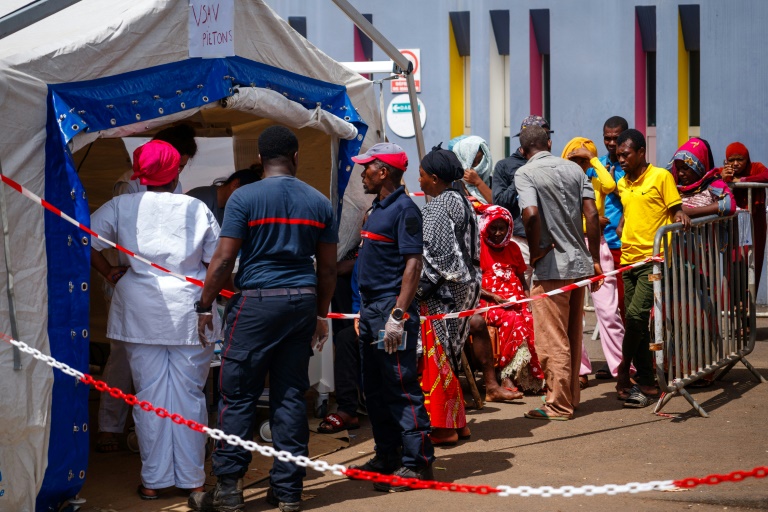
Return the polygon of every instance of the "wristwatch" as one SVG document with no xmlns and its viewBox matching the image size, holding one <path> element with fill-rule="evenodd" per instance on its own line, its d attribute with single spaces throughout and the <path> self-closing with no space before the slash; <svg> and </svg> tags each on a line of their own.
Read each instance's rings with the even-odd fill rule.
<svg viewBox="0 0 768 512">
<path fill-rule="evenodd" d="M 392 308 L 391 315 L 395 320 L 399 322 L 403 320 L 404 315 L 404 311 L 400 308 Z"/>
<path fill-rule="evenodd" d="M 199 300 L 194 303 L 195 312 L 199 314 L 212 312 L 212 308 L 213 306 L 211 305 L 207 307 L 202 307 Z"/>
</svg>

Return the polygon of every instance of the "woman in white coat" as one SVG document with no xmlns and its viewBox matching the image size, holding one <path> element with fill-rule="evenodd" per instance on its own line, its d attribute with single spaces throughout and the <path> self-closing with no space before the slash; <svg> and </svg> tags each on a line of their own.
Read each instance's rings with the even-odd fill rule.
<svg viewBox="0 0 768 512">
<path fill-rule="evenodd" d="M 213 346 L 202 348 L 197 334 L 197 317 L 193 305 L 199 293 L 196 286 L 134 259 L 125 267 L 112 267 L 100 252 L 109 246 L 94 238 L 91 254 L 93 267 L 115 286 L 107 327 L 107 337 L 125 342 L 137 397 L 203 424 L 208 423 L 205 398 L 202 390 L 208 374 Z M 189 196 L 172 193 L 177 186 L 180 167 L 180 154 L 168 143 L 154 140 L 138 148 L 134 153 L 134 178 L 147 187 L 147 192 L 118 196 L 103 205 L 91 216 L 91 226 L 94 231 L 171 271 L 203 280 L 218 240 L 219 226 L 209 209 L 200 201 Z M 174 487 L 189 490 L 201 490 L 204 483 L 205 437 L 201 434 L 134 407 L 134 417 L 142 461 L 141 480 L 137 493 L 143 499 L 157 499 L 159 489 Z"/>
</svg>

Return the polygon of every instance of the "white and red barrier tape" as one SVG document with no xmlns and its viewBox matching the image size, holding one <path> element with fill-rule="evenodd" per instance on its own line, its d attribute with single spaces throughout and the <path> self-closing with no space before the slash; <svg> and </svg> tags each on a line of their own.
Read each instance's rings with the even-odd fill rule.
<svg viewBox="0 0 768 512">
<path fill-rule="evenodd" d="M 559 496 L 568 497 L 575 496 L 614 495 L 622 493 L 635 493 L 651 491 L 666 491 L 678 488 L 691 488 L 701 485 L 715 485 L 727 481 L 738 482 L 748 478 L 765 478 L 768 474 L 768 466 L 759 466 L 747 471 L 735 471 L 728 474 L 713 474 L 703 477 L 691 477 L 682 479 L 618 484 L 551 487 L 469 485 L 446 482 L 422 480 L 368 472 L 303 456 L 296 456 L 288 452 L 261 445 L 187 419 L 178 414 L 170 413 L 164 408 L 157 407 L 147 401 L 139 401 L 135 395 L 125 394 L 120 390 L 79 371 L 44 354 L 21 341 L 15 340 L 6 334 L 0 333 L 0 337 L 37 359 L 89 385 L 93 385 L 99 392 L 107 392 L 113 397 L 123 400 L 132 407 L 138 407 L 147 412 L 154 412 L 159 418 L 168 418 L 173 422 L 227 443 L 267 457 L 275 457 L 279 460 L 310 468 L 320 472 L 329 471 L 338 476 L 345 476 L 354 479 L 385 483 L 395 486 L 407 486 L 413 489 L 427 489 L 479 494 L 495 494 L 501 497 L 517 496 L 526 497 L 534 496 L 547 497 Z"/>
<path fill-rule="evenodd" d="M 89 228 L 66 214 L 56 207 L 5 175 L 0 175 L 0 179 L 6 184 L 29 199 L 56 215 L 85 232 L 127 255 L 168 274 L 201 287 L 203 286 L 203 281 L 191 277 L 176 273 L 157 264 L 101 236 Z M 222 290 L 221 295 L 230 298 L 234 293 L 227 290 Z"/>
<path fill-rule="evenodd" d="M 69 216 L 48 202 L 5 175 L 0 175 L 0 179 L 14 190 L 87 233 L 116 249 L 150 266 L 180 279 L 201 287 L 205 284 L 201 280 L 173 272 L 101 236 Z M 510 307 L 577 289 L 588 285 L 592 283 L 653 261 L 664 261 L 659 257 L 650 257 L 642 261 L 596 276 L 585 279 L 555 290 L 524 299 L 511 301 L 506 303 L 458 312 L 425 316 L 420 317 L 422 321 L 427 320 L 440 320 L 466 317 L 486 312 L 492 309 Z M 359 318 L 359 314 L 329 313 L 327 318 L 334 319 L 352 319 Z M 228 298 L 233 297 L 233 292 L 221 289 L 220 294 Z M 424 194 L 420 192 L 413 195 Z"/>
</svg>

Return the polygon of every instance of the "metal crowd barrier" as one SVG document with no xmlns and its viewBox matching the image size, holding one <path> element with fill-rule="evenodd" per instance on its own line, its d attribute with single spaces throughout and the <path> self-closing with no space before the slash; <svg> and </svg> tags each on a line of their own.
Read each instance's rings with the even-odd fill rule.
<svg viewBox="0 0 768 512">
<path fill-rule="evenodd" d="M 753 189 L 764 189 L 768 194 L 768 183 L 748 182 L 737 182 L 728 184 L 733 189 L 747 189 L 747 203 L 750 214 L 752 214 L 754 206 L 753 199 Z M 755 261 L 753 254 L 753 246 L 749 247 L 749 288 L 752 295 L 753 299 L 757 299 L 757 291 L 760 285 L 755 280 L 755 265 L 763 266 L 763 261 Z M 757 317 L 768 317 L 768 313 L 762 313 L 758 312 Z M 765 279 L 765 274 L 762 278 Z"/>
<path fill-rule="evenodd" d="M 703 377 L 713 378 L 718 371 L 717 379 L 721 378 L 740 360 L 760 382 L 767 382 L 745 358 L 754 349 L 756 334 L 755 302 L 748 285 L 748 249 L 743 243 L 746 227 L 751 225 L 750 212 L 742 211 L 731 217 L 709 216 L 693 220 L 691 229 L 686 232 L 679 223 L 662 227 L 657 231 L 654 244 L 654 254 L 659 254 L 663 247 L 664 261 L 654 264 L 654 306 L 653 310 L 654 340 L 650 348 L 655 351 L 656 368 L 659 385 L 663 394 L 655 409 L 658 413 L 673 396 L 682 395 L 702 417 L 708 417 L 707 413 L 693 398 L 684 387 Z"/>
</svg>

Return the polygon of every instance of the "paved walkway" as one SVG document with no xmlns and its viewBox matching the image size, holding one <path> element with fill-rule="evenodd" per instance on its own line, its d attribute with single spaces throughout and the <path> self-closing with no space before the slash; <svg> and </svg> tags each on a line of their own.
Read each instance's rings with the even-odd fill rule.
<svg viewBox="0 0 768 512">
<path fill-rule="evenodd" d="M 700 418 L 683 398 L 676 397 L 663 409 L 670 417 L 653 416 L 651 407 L 640 410 L 623 409 L 616 397 L 614 380 L 589 381 L 593 385 L 583 391 L 582 403 L 574 420 L 566 422 L 548 422 L 525 419 L 522 413 L 540 404 L 540 397 L 528 397 L 516 404 L 491 404 L 479 411 L 467 411 L 473 438 L 454 447 L 437 449 L 435 479 L 471 484 L 544 486 L 618 484 L 680 478 L 749 469 L 768 464 L 768 434 L 766 430 L 768 385 L 758 385 L 743 365 L 738 365 L 721 381 L 708 388 L 692 391 L 695 397 L 710 414 L 710 418 Z M 457 512 L 476 510 L 556 510 L 561 511 L 742 510 L 768 509 L 768 478 L 672 492 L 653 492 L 630 495 L 560 498 L 476 496 L 434 491 L 416 491 L 394 494 L 376 493 L 370 484 L 310 471 L 305 482 L 304 511 L 366 511 L 399 510 Z M 347 464 L 362 463 L 372 455 L 373 445 L 369 423 L 364 419 L 362 429 L 354 431 L 351 446 L 327 457 L 328 462 Z M 768 378 L 768 319 L 758 320 L 758 345 L 748 360 Z M 276 510 L 264 501 L 267 481 L 248 488 L 246 512 Z M 154 503 L 138 503 L 126 510 L 186 510 L 181 495 Z M 591 330 L 584 334 L 595 370 L 602 364 L 599 342 L 591 342 Z M 83 496 L 89 500 L 85 512 L 111 510 L 95 496 Z M 588 315 L 587 328 L 594 326 L 594 316 Z M 93 476 L 105 479 L 103 490 L 110 488 L 107 477 Z"/>
</svg>

